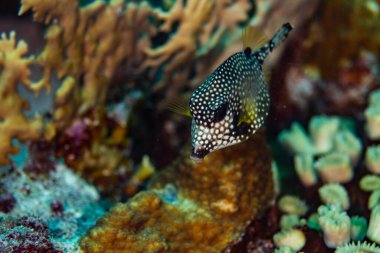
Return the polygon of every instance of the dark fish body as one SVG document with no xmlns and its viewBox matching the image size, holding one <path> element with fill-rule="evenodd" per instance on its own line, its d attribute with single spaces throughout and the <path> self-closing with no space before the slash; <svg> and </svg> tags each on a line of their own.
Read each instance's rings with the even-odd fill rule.
<svg viewBox="0 0 380 253">
<path fill-rule="evenodd" d="M 287 35 L 292 28 L 289 24 L 285 24 L 278 33 L 262 47 L 252 53 L 251 47 L 246 47 L 245 50 L 234 54 L 226 60 L 209 76 L 207 80 L 196 89 L 191 96 L 189 105 L 192 118 L 192 151 L 191 158 L 195 160 L 201 160 L 210 152 L 245 141 L 257 131 L 262 125 L 268 113 L 270 100 L 262 65 L 267 56 Z"/>
</svg>

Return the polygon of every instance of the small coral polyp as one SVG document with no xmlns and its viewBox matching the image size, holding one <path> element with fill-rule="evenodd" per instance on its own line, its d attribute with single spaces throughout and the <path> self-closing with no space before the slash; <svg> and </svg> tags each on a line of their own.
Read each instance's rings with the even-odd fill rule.
<svg viewBox="0 0 380 253">
<path fill-rule="evenodd" d="M 366 130 L 368 137 L 372 140 L 376 140 L 380 139 L 380 104 L 375 104 L 377 105 L 371 105 L 367 108 L 365 112 L 366 124 Z"/>
<path fill-rule="evenodd" d="M 316 184 L 318 180 L 318 179 L 314 166 L 313 154 L 299 154 L 294 157 L 294 166 L 297 174 L 301 181 L 303 185 L 307 186 L 311 186 Z"/>
<path fill-rule="evenodd" d="M 324 182 L 335 183 L 345 183 L 350 181 L 353 177 L 353 170 L 350 163 L 350 158 L 346 153 L 340 152 L 333 152 L 323 156 L 316 161 L 315 166 L 321 178 Z"/>
<path fill-rule="evenodd" d="M 338 118 L 334 117 L 321 116 L 313 117 L 309 124 L 309 130 L 314 146 L 314 150 L 316 154 L 325 153 L 329 151 L 333 148 L 333 137 L 338 130 L 340 122 L 339 122 Z"/>
<path fill-rule="evenodd" d="M 329 248 L 335 248 L 346 243 L 350 240 L 350 235 L 351 221 L 349 217 L 346 212 L 342 211 L 339 207 L 335 206 L 322 206 L 318 208 L 319 219 L 318 220 L 319 224 L 323 232 L 324 240 L 326 244 Z"/>
<path fill-rule="evenodd" d="M 365 160 L 366 168 L 371 172 L 376 174 L 380 174 L 380 145 L 375 145 L 377 146 L 372 146 L 368 147 L 365 156 Z"/>
<path fill-rule="evenodd" d="M 320 198 L 324 204 L 329 204 L 331 205 L 336 204 L 343 208 L 345 210 L 347 210 L 350 206 L 350 202 L 348 194 L 346 190 L 342 185 L 333 183 L 328 184 L 324 185 L 319 189 L 319 194 Z"/>
<path fill-rule="evenodd" d="M 380 205 L 376 205 L 372 210 L 371 213 L 368 228 L 367 232 L 367 236 L 370 240 L 379 244 L 380 244 L 380 225 L 379 227 L 380 221 Z"/>
<path fill-rule="evenodd" d="M 283 145 L 287 147 L 291 152 L 298 154 L 313 154 L 314 152 L 313 145 L 311 140 L 307 134 L 302 126 L 298 123 L 293 123 L 290 129 L 286 131 L 281 132 L 279 136 L 279 139 L 282 144 Z"/>
</svg>

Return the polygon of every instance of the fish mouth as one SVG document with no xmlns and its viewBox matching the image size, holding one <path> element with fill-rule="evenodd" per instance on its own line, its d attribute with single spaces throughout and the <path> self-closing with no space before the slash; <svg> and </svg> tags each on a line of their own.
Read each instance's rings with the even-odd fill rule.
<svg viewBox="0 0 380 253">
<path fill-rule="evenodd" d="M 198 163 L 204 160 L 202 159 L 204 158 L 200 158 L 193 155 L 190 155 L 190 159 L 195 162 Z"/>
<path fill-rule="evenodd" d="M 195 147 L 197 148 L 192 147 L 192 151 L 190 157 L 190 159 L 196 162 L 200 162 L 203 161 L 204 157 L 210 152 L 204 148 L 200 147 Z"/>
</svg>

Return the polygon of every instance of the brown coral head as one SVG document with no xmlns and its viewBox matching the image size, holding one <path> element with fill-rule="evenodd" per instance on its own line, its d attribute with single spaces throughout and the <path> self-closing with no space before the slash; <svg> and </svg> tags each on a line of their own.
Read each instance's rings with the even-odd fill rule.
<svg viewBox="0 0 380 253">
<path fill-rule="evenodd" d="M 210 151 L 205 148 L 201 146 L 194 146 L 193 145 L 191 154 L 190 159 L 196 162 L 201 162 L 204 158 Z"/>
</svg>

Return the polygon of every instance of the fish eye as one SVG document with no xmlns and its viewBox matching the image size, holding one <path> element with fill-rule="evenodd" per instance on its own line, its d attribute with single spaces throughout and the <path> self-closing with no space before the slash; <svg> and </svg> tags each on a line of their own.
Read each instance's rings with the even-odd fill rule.
<svg viewBox="0 0 380 253">
<path fill-rule="evenodd" d="M 214 122 L 218 122 L 222 120 L 223 120 L 227 113 L 228 105 L 227 103 L 223 103 L 221 106 L 214 111 L 214 118 L 213 116 Z"/>
</svg>

